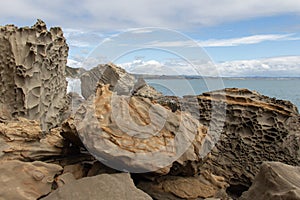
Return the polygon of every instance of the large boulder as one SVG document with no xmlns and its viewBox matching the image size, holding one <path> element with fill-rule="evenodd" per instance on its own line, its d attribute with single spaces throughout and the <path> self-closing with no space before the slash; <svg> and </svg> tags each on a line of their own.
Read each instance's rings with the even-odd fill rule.
<svg viewBox="0 0 300 200">
<path fill-rule="evenodd" d="M 178 111 L 174 113 L 169 109 L 153 102 L 148 98 L 137 96 L 118 95 L 116 92 L 110 90 L 110 85 L 99 85 L 95 97 L 85 102 L 75 115 L 74 125 L 67 129 L 70 132 L 79 132 L 72 135 L 79 135 L 89 152 L 101 161 L 107 164 L 111 167 L 132 172 L 144 172 L 160 170 L 160 173 L 168 173 L 174 161 L 182 165 L 191 161 L 196 162 L 201 159 L 199 153 L 203 139 L 206 135 L 206 127 L 203 126 L 188 113 Z"/>
<path fill-rule="evenodd" d="M 114 199 L 133 200 L 151 200 L 152 198 L 148 195 L 135 187 L 133 182 L 128 173 L 120 173 L 118 174 L 103 174 L 96 176 L 83 178 L 65 185 L 53 192 L 48 196 L 42 199 L 47 200 L 71 200 L 75 199 L 82 200 L 110 200 Z"/>
<path fill-rule="evenodd" d="M 13 160 L 15 161 L 0 161 L 0 185 L 1 183 L 0 192 L 0 199 L 30 200 L 37 199 L 48 194 L 52 191 L 52 186 L 54 179 L 57 174 L 61 173 L 62 167 L 58 165 L 53 164 L 49 164 L 37 161 L 31 163 L 29 162 L 24 162 Z"/>
<path fill-rule="evenodd" d="M 66 96 L 67 84 L 65 74 L 68 52 L 68 46 L 64 37 L 61 29 L 57 27 L 47 30 L 45 23 L 39 19 L 36 24 L 30 28 L 29 27 L 19 28 L 13 25 L 9 25 L 0 27 L 0 110 L 6 109 L 14 116 L 19 116 L 34 120 L 40 120 L 43 131 L 47 131 L 51 128 L 56 126 L 62 122 L 61 115 L 66 105 Z"/>
<path fill-rule="evenodd" d="M 240 200 L 254 200 L 252 199 L 261 200 L 286 199 L 300 200 L 300 167 L 296 167 L 277 162 L 266 162 L 262 164 L 259 172 L 255 178 L 252 185 L 248 191 L 244 192 Z"/>
</svg>

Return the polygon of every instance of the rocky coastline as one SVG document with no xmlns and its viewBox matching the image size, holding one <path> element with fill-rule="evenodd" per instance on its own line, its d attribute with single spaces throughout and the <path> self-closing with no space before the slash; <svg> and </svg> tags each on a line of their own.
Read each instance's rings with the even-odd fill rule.
<svg viewBox="0 0 300 200">
<path fill-rule="evenodd" d="M 0 27 L 0 168 L 0 199 L 97 199 L 102 200 L 115 199 L 136 200 L 151 199 L 162 200 L 239 199 L 243 200 L 262 199 L 300 199 L 300 116 L 296 107 L 290 102 L 267 97 L 256 92 L 245 89 L 232 88 L 184 97 L 165 96 L 150 86 L 141 78 L 128 73 L 112 63 L 101 64 L 88 71 L 81 69 L 73 69 L 67 66 L 68 46 L 61 27 L 48 29 L 43 21 L 39 20 L 31 27 L 18 28 L 12 24 Z M 67 77 L 81 79 L 82 94 L 67 93 Z"/>
</svg>

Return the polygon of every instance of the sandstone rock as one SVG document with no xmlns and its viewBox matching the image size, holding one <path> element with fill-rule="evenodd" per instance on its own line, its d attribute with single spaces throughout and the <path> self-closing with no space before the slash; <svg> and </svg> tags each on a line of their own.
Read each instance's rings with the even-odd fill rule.
<svg viewBox="0 0 300 200">
<path fill-rule="evenodd" d="M 300 167 L 295 167 L 287 165 L 282 163 L 276 162 L 266 162 L 262 164 L 259 172 L 255 178 L 252 185 L 248 191 L 244 192 L 240 200 L 251 200 L 253 199 L 260 200 L 287 199 L 300 200 Z"/>
<path fill-rule="evenodd" d="M 26 162 L 16 161 L 0 161 L 0 185 L 1 183 L 0 192 L 0 199 L 29 200 L 37 199 L 51 192 L 52 185 L 55 175 L 59 173 L 63 169 L 58 165 L 52 164 L 48 164 L 38 161 L 30 163 Z"/>
<path fill-rule="evenodd" d="M 76 179 L 72 173 L 68 172 L 66 173 L 64 173 L 55 178 L 55 183 L 56 183 L 58 188 L 59 188 L 67 184 L 68 184 L 72 183 L 76 181 Z"/>
<path fill-rule="evenodd" d="M 138 90 L 143 89 L 139 93 L 144 96 L 155 98 L 162 96 L 162 94 L 158 92 L 153 88 L 148 85 L 143 79 L 137 79 L 132 75 L 128 73 L 123 69 L 111 63 L 103 65 L 99 65 L 87 72 L 82 74 L 80 78 L 81 82 L 81 86 L 82 96 L 86 99 L 96 92 L 97 86 L 98 84 L 105 85 L 107 84 L 110 85 L 110 90 L 118 93 L 119 94 L 125 94 L 129 95 L 138 92 Z"/>
<path fill-rule="evenodd" d="M 151 200 L 152 198 L 148 195 L 135 187 L 133 182 L 128 173 L 123 173 L 119 174 L 104 174 L 92 177 L 84 178 L 78 180 L 65 185 L 53 192 L 48 196 L 42 199 L 49 200 L 71 200 L 76 199 L 81 200 L 110 200 L 114 199 L 135 200 Z"/>
<path fill-rule="evenodd" d="M 52 157 L 61 156 L 63 151 L 64 143 L 63 139 L 60 134 L 58 129 L 54 129 L 46 135 L 43 135 L 40 125 L 37 121 L 33 121 L 22 118 L 17 119 L 19 120 L 0 122 L 0 160 L 19 160 L 23 161 L 42 160 L 52 159 Z"/>
<path fill-rule="evenodd" d="M 72 175 L 76 178 L 74 179 L 79 179 L 85 177 L 86 175 L 85 169 L 82 163 L 78 163 L 76 164 L 64 166 L 63 174 L 64 173 L 69 173 L 74 174 Z"/>
<path fill-rule="evenodd" d="M 61 122 L 61 114 L 66 105 L 66 92 L 67 86 L 65 74 L 65 70 L 68 52 L 68 47 L 61 28 L 52 28 L 48 31 L 44 22 L 39 19 L 36 24 L 30 28 L 26 27 L 22 28 L 15 27 L 14 25 L 8 25 L 0 28 L 0 104 L 5 105 L 6 107 L 13 116 L 19 116 L 34 120 L 40 120 L 43 131 L 47 131 Z"/>
<path fill-rule="evenodd" d="M 78 111 L 75 116 L 75 123 L 78 133 L 89 152 L 102 162 L 113 168 L 135 172 L 143 172 L 161 170 L 157 173 L 168 173 L 172 163 L 176 161 L 183 165 L 185 162 L 201 160 L 197 152 L 201 149 L 202 141 L 206 134 L 206 129 L 196 120 L 189 114 L 179 111 L 175 113 L 168 109 L 158 104 L 152 103 L 149 98 L 134 96 L 119 95 L 115 92 L 109 90 L 110 85 L 106 85 L 98 88 L 95 98 L 87 101 Z"/>
<path fill-rule="evenodd" d="M 181 110 L 189 112 L 199 119 L 200 123 L 208 127 L 208 135 L 217 136 L 212 140 L 205 139 L 203 143 L 207 148 L 212 150 L 202 163 L 198 165 L 202 170 L 205 169 L 209 170 L 215 174 L 225 177 L 232 187 L 236 187 L 240 192 L 250 186 L 256 174 L 258 173 L 260 164 L 264 161 L 278 161 L 293 165 L 299 165 L 300 135 L 299 136 L 300 124 L 299 115 L 296 107 L 289 102 L 278 100 L 261 95 L 259 93 L 245 89 L 229 88 L 224 90 L 207 93 L 197 96 L 198 103 L 193 102 L 194 96 L 187 96 L 182 99 L 174 98 L 168 99 L 167 96 L 156 101 L 163 105 L 169 106 L 171 101 L 173 110 Z M 181 107 L 179 101 L 184 102 L 185 107 Z M 215 149 L 210 147 L 216 144 Z"/>
<path fill-rule="evenodd" d="M 167 175 L 167 176 L 156 177 L 151 181 L 145 181 L 145 179 L 139 179 L 143 181 L 138 181 L 137 187 L 148 193 L 150 195 L 155 199 L 159 200 L 163 200 L 167 199 L 171 200 L 184 199 L 189 199 L 212 198 L 217 198 L 228 199 L 225 191 L 228 185 L 225 181 L 223 177 L 219 177 L 209 173 L 206 170 L 203 174 L 190 177 L 171 176 Z"/>
</svg>

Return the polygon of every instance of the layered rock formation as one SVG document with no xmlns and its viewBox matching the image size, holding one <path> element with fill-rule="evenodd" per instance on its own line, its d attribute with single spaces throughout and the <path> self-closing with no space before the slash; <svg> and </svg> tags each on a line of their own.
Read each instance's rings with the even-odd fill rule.
<svg viewBox="0 0 300 200">
<path fill-rule="evenodd" d="M 241 192 L 249 187 L 255 176 L 258 173 L 260 164 L 264 161 L 278 161 L 293 165 L 299 165 L 300 124 L 299 115 L 296 107 L 289 102 L 267 97 L 246 89 L 241 89 L 233 88 L 204 94 L 197 96 L 198 104 L 190 103 L 195 97 L 188 96 L 181 100 L 171 99 L 165 97 L 158 100 L 162 105 L 166 105 L 175 110 L 181 109 L 188 111 L 198 118 L 200 122 L 208 127 L 208 133 L 215 136 L 219 139 L 216 145 L 200 167 L 202 169 L 207 169 L 212 172 L 219 175 L 224 176 L 231 185 L 233 190 L 241 190 Z M 214 145 L 215 141 L 207 140 L 203 142 L 208 146 Z M 186 106 L 181 107 L 180 100 Z"/>
<path fill-rule="evenodd" d="M 251 187 L 248 191 L 243 194 L 240 200 L 251 200 L 253 199 L 260 200 L 287 199 L 300 200 L 300 167 L 295 167 L 287 165 L 277 162 L 266 162 L 261 165 L 261 167 L 259 172 L 256 176 Z"/>
<path fill-rule="evenodd" d="M 20 118 L 16 120 L 0 122 L 0 160 L 18 160 L 23 161 L 44 160 L 50 160 L 54 157 L 60 157 L 63 153 L 64 142 L 59 130 L 60 129 L 54 129 L 45 136 L 42 132 L 40 125 L 37 121 L 32 121 L 24 118 Z"/>
<path fill-rule="evenodd" d="M 30 28 L 27 27 L 19 28 L 13 25 L 8 25 L 0 28 L 0 109 L 8 111 L 12 116 L 20 116 L 40 121 L 43 127 L 43 131 L 47 131 L 61 122 L 61 114 L 66 105 L 66 94 L 67 84 L 65 76 L 65 70 L 68 52 L 68 47 L 61 28 L 52 28 L 48 31 L 44 22 L 39 19 L 36 24 Z"/>
</svg>

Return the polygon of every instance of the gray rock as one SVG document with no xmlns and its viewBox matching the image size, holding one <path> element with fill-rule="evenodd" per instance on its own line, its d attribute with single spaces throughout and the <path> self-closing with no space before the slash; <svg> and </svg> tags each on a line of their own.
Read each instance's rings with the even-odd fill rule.
<svg viewBox="0 0 300 200">
<path fill-rule="evenodd" d="M 98 84 L 105 85 L 107 84 L 110 85 L 110 90 L 114 91 L 121 95 L 122 93 L 127 95 L 137 93 L 139 89 L 146 88 L 147 91 L 143 90 L 144 91 L 138 92 L 142 95 L 149 97 L 158 97 L 163 95 L 158 92 L 153 88 L 148 85 L 143 79 L 136 79 L 133 75 L 128 73 L 123 69 L 111 63 L 103 65 L 100 65 L 82 74 L 80 78 L 81 82 L 81 87 L 82 95 L 86 100 L 93 94 L 95 94 Z"/>
<path fill-rule="evenodd" d="M 151 200 L 152 198 L 148 195 L 135 187 L 133 181 L 128 173 L 122 173 L 118 174 L 104 174 L 92 177 L 84 178 L 78 180 L 65 185 L 53 192 L 48 196 L 42 199 L 45 200 L 98 200 L 115 200 L 119 199 L 126 200 Z"/>
<path fill-rule="evenodd" d="M 277 162 L 266 162 L 261 165 L 260 171 L 255 178 L 253 184 L 247 192 L 244 192 L 240 200 L 266 200 L 283 199 L 300 200 L 300 167 L 296 167 Z"/>
<path fill-rule="evenodd" d="M 52 28 L 48 31 L 44 22 L 40 20 L 30 28 L 29 27 L 19 28 L 13 25 L 8 25 L 0 28 L 0 105 L 5 106 L 13 116 L 19 116 L 41 121 L 43 131 L 47 131 L 51 128 L 56 126 L 62 122 L 61 115 L 66 106 L 66 96 L 67 84 L 65 74 L 68 52 L 68 47 L 61 28 Z"/>
</svg>

